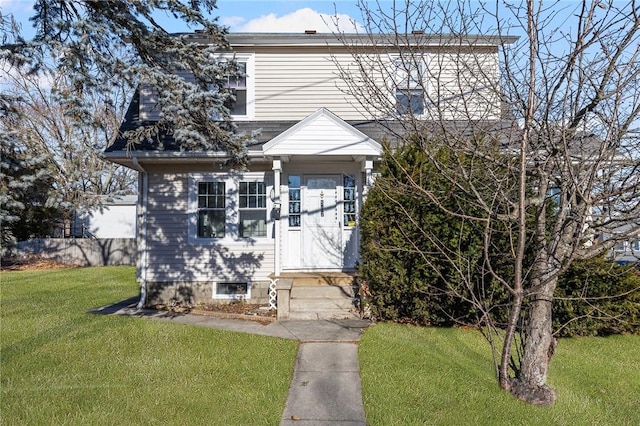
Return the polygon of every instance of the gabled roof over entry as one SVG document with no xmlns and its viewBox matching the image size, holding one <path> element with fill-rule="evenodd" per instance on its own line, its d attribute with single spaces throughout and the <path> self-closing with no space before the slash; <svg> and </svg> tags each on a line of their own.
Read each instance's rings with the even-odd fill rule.
<svg viewBox="0 0 640 426">
<path fill-rule="evenodd" d="M 320 155 L 377 156 L 381 154 L 382 148 L 380 144 L 335 115 L 325 108 L 321 108 L 284 132 L 274 138 L 263 146 L 263 153 L 267 156 L 311 155 L 315 156 Z"/>
</svg>

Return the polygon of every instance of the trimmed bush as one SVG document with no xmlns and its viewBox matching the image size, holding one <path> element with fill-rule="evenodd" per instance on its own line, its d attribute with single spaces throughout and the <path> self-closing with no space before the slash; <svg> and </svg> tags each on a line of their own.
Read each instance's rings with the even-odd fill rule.
<svg viewBox="0 0 640 426">
<path fill-rule="evenodd" d="M 416 143 L 397 150 L 391 155 L 387 149 L 381 165 L 380 176 L 369 193 L 361 214 L 361 252 L 360 279 L 366 286 L 367 301 L 373 316 L 380 320 L 440 326 L 477 325 L 481 320 L 477 306 L 470 302 L 472 294 L 482 294 L 483 311 L 490 310 L 493 322 L 499 325 L 507 321 L 509 296 L 508 291 L 488 274 L 483 263 L 482 243 L 483 227 L 481 223 L 443 213 L 442 208 L 480 218 L 481 211 L 432 166 L 420 145 Z M 554 305 L 554 327 L 558 336 L 603 335 L 614 333 L 636 332 L 640 331 L 640 278 L 632 269 L 615 265 L 601 257 L 587 261 L 575 261 L 559 280 Z M 493 268 L 506 280 L 513 276 L 513 258 L 509 253 L 510 243 L 508 230 L 492 229 L 490 260 Z M 438 201 L 440 206 L 419 191 L 421 187 L 442 194 Z M 529 243 L 525 265 L 531 265 L 536 248 Z M 491 182 L 475 186 L 492 189 Z M 458 182 L 457 187 L 464 186 L 465 182 Z"/>
<path fill-rule="evenodd" d="M 561 276 L 556 290 L 553 311 L 554 328 L 557 336 L 565 337 L 574 336 L 598 336 L 628 333 L 640 333 L 640 272 L 634 266 L 620 266 L 602 256 L 584 261 L 575 261 L 566 273 Z"/>
<path fill-rule="evenodd" d="M 435 170 L 418 144 L 411 144 L 392 155 L 386 153 L 381 166 L 381 175 L 369 193 L 361 214 L 361 255 L 360 276 L 368 286 L 370 307 L 375 317 L 384 320 L 443 326 L 478 323 L 476 308 L 468 301 L 471 294 L 466 274 L 472 274 L 474 291 L 481 287 L 486 290 L 486 303 L 494 304 L 495 300 L 505 298 L 504 290 L 492 284 L 483 268 L 482 237 L 482 223 L 460 218 L 453 218 L 442 213 L 441 208 L 416 191 L 415 185 L 437 189 L 441 194 L 440 203 L 450 210 L 470 213 L 479 216 L 480 212 Z M 446 257 L 455 258 L 455 263 Z"/>
</svg>

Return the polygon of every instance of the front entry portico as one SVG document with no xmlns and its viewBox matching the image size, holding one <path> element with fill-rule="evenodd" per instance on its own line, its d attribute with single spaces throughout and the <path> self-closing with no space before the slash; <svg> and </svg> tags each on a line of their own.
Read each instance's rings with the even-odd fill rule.
<svg viewBox="0 0 640 426">
<path fill-rule="evenodd" d="M 274 203 L 279 206 L 279 214 L 275 224 L 275 277 L 282 272 L 308 271 L 347 272 L 354 270 L 358 256 L 358 212 L 369 184 L 374 160 L 378 158 L 382 150 L 378 143 L 327 110 L 322 108 L 274 138 L 263 146 L 263 155 L 273 159 L 274 178 L 278 181 L 275 186 Z"/>
</svg>

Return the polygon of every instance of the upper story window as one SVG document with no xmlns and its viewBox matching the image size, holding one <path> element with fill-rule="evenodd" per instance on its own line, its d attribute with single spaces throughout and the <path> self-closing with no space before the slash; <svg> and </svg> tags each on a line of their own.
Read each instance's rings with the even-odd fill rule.
<svg viewBox="0 0 640 426">
<path fill-rule="evenodd" d="M 400 56 L 393 58 L 392 78 L 395 102 L 396 113 L 400 115 L 412 114 L 415 115 L 423 115 L 425 111 L 425 73 L 426 65 L 422 57 L 416 57 L 409 55 L 408 57 Z"/>
<path fill-rule="evenodd" d="M 241 76 L 231 76 L 227 78 L 227 86 L 232 92 L 235 99 L 231 100 L 227 106 L 229 109 L 232 116 L 247 116 L 247 77 L 246 73 L 247 63 L 238 61 L 237 63 L 238 67 L 238 72 L 242 74 Z"/>
<path fill-rule="evenodd" d="M 254 119 L 255 113 L 255 74 L 254 55 L 250 54 L 238 53 L 233 56 L 236 62 L 240 76 L 227 77 L 227 86 L 232 92 L 234 99 L 230 100 L 225 106 L 230 110 L 230 113 L 234 120 L 250 120 Z M 219 61 L 226 61 L 231 59 L 231 57 L 223 56 L 216 59 Z"/>
</svg>

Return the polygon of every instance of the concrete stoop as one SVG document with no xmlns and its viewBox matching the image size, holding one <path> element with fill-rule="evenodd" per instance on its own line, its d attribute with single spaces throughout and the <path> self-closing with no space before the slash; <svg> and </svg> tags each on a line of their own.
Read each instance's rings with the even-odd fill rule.
<svg viewBox="0 0 640 426">
<path fill-rule="evenodd" d="M 338 285 L 304 286 L 295 285 L 291 287 L 289 319 L 296 320 L 314 320 L 337 319 L 359 319 L 360 317 L 356 308 L 355 301 L 356 291 L 352 285 Z"/>
</svg>

